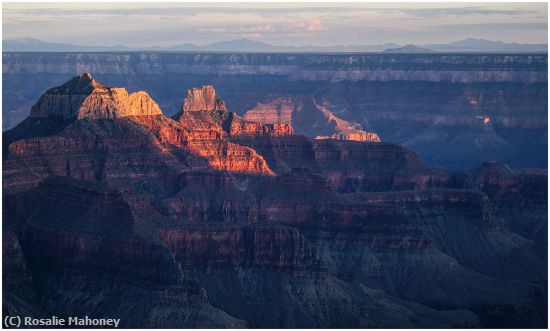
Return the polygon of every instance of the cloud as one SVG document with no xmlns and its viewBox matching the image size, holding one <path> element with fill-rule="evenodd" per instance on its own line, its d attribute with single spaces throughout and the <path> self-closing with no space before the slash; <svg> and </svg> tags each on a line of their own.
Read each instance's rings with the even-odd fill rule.
<svg viewBox="0 0 550 331">
<path fill-rule="evenodd" d="M 479 4 L 437 3 L 211 3 L 5 3 L 3 7 L 3 37 L 10 38 L 29 36 L 53 42 L 67 42 L 77 44 L 128 44 L 132 46 L 169 45 L 185 43 L 203 44 L 238 38 L 257 38 L 269 43 L 295 45 L 318 44 L 328 45 L 358 43 L 368 44 L 389 42 L 404 43 L 422 43 L 452 41 L 458 36 L 537 43 L 547 42 L 547 3 L 483 3 Z"/>
<path fill-rule="evenodd" d="M 312 19 L 314 20 L 304 21 L 299 21 L 295 22 L 290 26 L 290 30 L 293 31 L 305 31 L 310 32 L 325 31 L 326 29 L 323 25 L 321 21 L 318 19 Z"/>
<path fill-rule="evenodd" d="M 419 17 L 430 17 L 453 16 L 485 15 L 510 15 L 508 16 L 532 14 L 537 12 L 533 10 L 505 9 L 495 9 L 473 6 L 471 7 L 443 8 L 414 8 L 392 9 L 389 11 L 396 11 L 404 13 L 408 15 Z"/>
<path fill-rule="evenodd" d="M 202 32 L 223 33 L 229 32 L 228 28 L 218 27 L 213 27 L 211 28 L 198 28 L 197 31 Z"/>
<path fill-rule="evenodd" d="M 547 23 L 480 23 L 478 24 L 452 24 L 434 25 L 432 28 L 447 30 L 472 31 L 494 30 L 497 31 L 507 31 L 511 30 L 513 31 L 530 30 L 547 31 Z"/>
<path fill-rule="evenodd" d="M 197 31 L 202 32 L 227 33 L 252 33 L 259 34 L 269 32 L 274 32 L 277 30 L 273 24 L 264 24 L 262 25 L 249 26 L 229 27 L 214 27 L 198 28 Z"/>
<path fill-rule="evenodd" d="M 314 32 L 325 31 L 327 30 L 319 19 L 313 19 L 311 20 L 290 22 L 289 24 L 277 24 L 277 25 L 270 23 L 257 25 L 235 26 L 226 26 L 202 27 L 197 29 L 198 32 L 223 33 L 238 34 L 253 34 L 260 36 L 265 33 L 286 32 Z"/>
</svg>

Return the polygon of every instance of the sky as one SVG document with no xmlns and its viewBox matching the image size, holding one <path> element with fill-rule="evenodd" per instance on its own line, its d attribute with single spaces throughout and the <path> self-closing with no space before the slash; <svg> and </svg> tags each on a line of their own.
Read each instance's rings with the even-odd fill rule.
<svg viewBox="0 0 550 331">
<path fill-rule="evenodd" d="M 130 3 L 3 3 L 2 10 L 3 39 L 32 37 L 43 41 L 105 46 L 122 45 L 134 47 L 167 46 L 188 43 L 202 45 L 220 41 L 245 38 L 280 45 L 300 46 L 305 45 L 329 46 L 336 45 L 371 45 L 391 42 L 401 44 L 445 43 L 468 38 L 478 38 L 508 42 L 533 43 L 547 43 L 547 3 L 366 3 Z"/>
</svg>

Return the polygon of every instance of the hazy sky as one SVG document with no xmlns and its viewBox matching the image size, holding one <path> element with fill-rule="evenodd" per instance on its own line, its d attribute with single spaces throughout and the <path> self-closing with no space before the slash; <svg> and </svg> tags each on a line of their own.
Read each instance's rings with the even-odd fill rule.
<svg viewBox="0 0 550 331">
<path fill-rule="evenodd" d="M 471 37 L 525 43 L 547 43 L 547 3 L 299 3 L 104 3 L 9 3 L 3 2 L 3 38 L 31 37 L 50 42 L 63 42 L 85 45 L 167 46 L 185 43 L 205 44 L 218 41 L 244 38 L 262 41 L 278 45 L 320 45 L 375 44 L 393 42 L 402 44 L 413 43 L 449 42 Z"/>
</svg>

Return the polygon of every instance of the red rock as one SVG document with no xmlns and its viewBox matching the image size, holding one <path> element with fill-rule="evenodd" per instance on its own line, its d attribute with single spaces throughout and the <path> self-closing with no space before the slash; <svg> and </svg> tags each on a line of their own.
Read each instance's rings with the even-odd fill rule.
<svg viewBox="0 0 550 331">
<path fill-rule="evenodd" d="M 196 111 L 202 111 L 200 110 L 209 111 L 217 110 L 222 111 L 227 111 L 225 104 L 216 94 L 214 87 L 211 85 L 205 85 L 200 88 L 193 88 L 188 90 L 182 105 L 182 111 L 189 111 L 187 112 Z"/>
<path fill-rule="evenodd" d="M 228 278 L 206 278 L 234 273 L 247 291 L 249 280 L 260 284 L 254 293 L 280 293 L 280 284 L 290 284 L 292 293 L 319 292 L 326 284 L 321 277 L 286 280 L 286 273 L 302 274 L 325 273 L 325 265 L 329 265 L 331 279 L 355 291 L 350 282 L 369 280 L 377 286 L 388 281 L 387 288 L 398 288 L 403 284 L 412 293 L 425 284 L 437 284 L 440 274 L 431 277 L 435 266 L 444 270 L 452 265 L 452 278 L 442 273 L 445 284 L 465 284 L 461 266 L 465 251 L 472 250 L 472 256 L 482 255 L 475 247 L 487 248 L 484 254 L 491 259 L 496 258 L 496 267 L 509 256 L 521 262 L 520 246 L 505 246 L 516 240 L 505 233 L 467 224 L 472 221 L 489 227 L 495 223 L 487 196 L 506 196 L 505 204 L 515 198 L 517 172 L 508 168 L 488 166 L 468 174 L 454 175 L 423 163 L 416 153 L 394 144 L 345 141 L 331 139 L 311 142 L 302 136 L 293 135 L 290 126 L 265 125 L 244 120 L 224 109 L 184 111 L 174 120 L 161 115 L 145 115 L 99 120 L 94 117 L 74 118 L 69 124 L 45 126 L 38 136 L 22 132 L 45 119 L 33 117 L 10 138 L 7 156 L 4 160 L 4 192 L 9 198 L 5 220 L 16 225 L 22 236 L 21 245 L 7 232 L 4 249 L 8 270 L 22 271 L 22 256 L 32 264 L 30 269 L 64 280 L 56 286 L 65 286 L 67 279 L 76 279 L 77 286 L 88 287 L 79 277 L 86 275 L 127 279 L 141 292 L 150 285 L 168 300 L 181 298 L 179 292 L 172 290 L 181 283 L 182 268 L 205 284 L 216 283 L 223 289 L 210 297 L 224 298 Z M 458 182 L 463 186 L 476 185 L 488 192 L 447 189 Z M 428 279 L 407 285 L 401 280 L 416 273 Z M 536 203 L 546 211 L 546 199 L 539 183 Z M 521 185 L 528 196 L 541 175 Z M 264 287 L 260 273 L 276 280 L 275 287 Z M 488 286 L 484 277 L 469 280 L 497 294 Z M 311 302 L 324 305 L 335 301 L 324 296 Z M 56 175 L 66 177 L 45 179 L 36 189 L 31 188 L 42 179 Z M 95 112 L 105 100 L 90 103 Z M 352 296 L 363 300 L 361 289 Z M 483 266 L 488 261 L 484 258 L 474 264 Z M 479 288 L 469 286 L 467 296 Z M 305 306 L 301 304 L 289 307 L 293 311 Z M 26 197 L 21 204 L 16 199 L 20 194 Z M 56 117 L 54 108 L 44 112 Z M 64 288 L 67 297 L 75 293 Z M 226 308 L 236 302 L 229 298 Z M 468 234 L 480 230 L 480 236 Z M 452 296 L 440 288 L 434 290 Z M 307 287 L 293 287 L 301 282 Z M 317 250 L 323 254 L 323 264 Z M 172 300 L 167 307 L 175 307 Z"/>
<path fill-rule="evenodd" d="M 179 147 L 182 150 L 194 155 L 199 164 L 195 165 L 188 160 L 187 163 L 190 164 L 192 169 L 202 168 L 200 159 L 207 161 L 207 167 L 211 169 L 225 171 L 258 174 L 274 175 L 273 171 L 269 167 L 264 158 L 253 149 L 230 142 L 226 138 L 227 134 L 223 131 L 219 131 L 212 128 L 190 128 L 181 123 L 165 117 L 140 116 L 131 118 L 130 120 L 146 128 L 150 134 L 156 137 L 163 148 L 167 149 L 171 146 Z M 198 111 L 192 113 L 203 113 Z"/>
<path fill-rule="evenodd" d="M 195 88 L 188 90 L 182 105 L 182 110 L 173 118 L 184 126 L 192 130 L 214 130 L 220 132 L 224 132 L 231 136 L 240 136 L 244 135 L 259 136 L 265 135 L 272 136 L 284 136 L 294 134 L 292 126 L 288 124 L 262 124 L 258 122 L 248 121 L 243 119 L 236 114 L 227 111 L 225 104 L 215 93 L 213 86 L 207 85 L 200 88 Z"/>
<path fill-rule="evenodd" d="M 378 135 L 360 130 L 355 131 L 346 133 L 344 132 L 335 133 L 330 136 L 316 136 L 315 139 L 318 140 L 332 139 L 341 140 L 362 141 L 363 142 L 379 142 L 381 141 Z"/>
<path fill-rule="evenodd" d="M 280 174 L 287 172 L 296 167 L 315 167 L 315 154 L 311 141 L 304 136 L 298 135 L 272 136 L 258 136 L 242 135 L 240 136 L 231 136 L 229 139 L 233 142 L 249 147 L 255 150 L 264 157 L 271 169 Z"/>
<path fill-rule="evenodd" d="M 350 122 L 336 116 L 327 108 L 317 103 L 313 97 L 310 96 L 296 97 L 278 97 L 267 103 L 258 103 L 254 108 L 247 110 L 244 116 L 246 120 L 259 122 L 265 124 L 276 124 L 280 123 L 293 125 L 297 128 L 299 133 L 317 139 L 331 139 L 379 142 L 380 140 L 377 134 L 364 131 L 359 124 Z"/>
<path fill-rule="evenodd" d="M 160 115 L 162 113 L 159 107 L 150 97 L 146 92 L 141 91 L 129 94 L 124 88 L 108 88 L 95 81 L 90 74 L 86 73 L 73 78 L 63 85 L 58 87 L 53 88 L 45 92 L 31 110 L 30 118 L 41 118 L 57 116 L 67 120 L 86 118 L 118 118 L 127 116 L 146 115 Z"/>
</svg>

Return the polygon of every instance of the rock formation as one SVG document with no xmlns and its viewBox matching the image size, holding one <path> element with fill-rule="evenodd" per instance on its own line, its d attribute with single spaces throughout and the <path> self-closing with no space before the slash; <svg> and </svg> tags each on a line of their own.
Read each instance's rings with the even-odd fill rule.
<svg viewBox="0 0 550 331">
<path fill-rule="evenodd" d="M 216 110 L 223 111 L 227 111 L 225 104 L 217 95 L 213 86 L 211 85 L 206 85 L 199 88 L 193 88 L 188 90 L 184 99 L 181 110 L 190 112 L 193 111 L 212 111 Z"/>
<path fill-rule="evenodd" d="M 124 88 L 108 88 L 94 80 L 90 73 L 84 73 L 70 80 L 66 83 L 58 87 L 53 88 L 45 92 L 31 110 L 30 118 L 45 118 L 55 116 L 60 117 L 64 120 L 70 120 L 86 118 L 92 118 L 96 119 L 107 118 L 118 118 L 127 116 L 150 115 L 158 115 L 162 114 L 161 110 L 146 92 L 141 91 L 129 94 Z"/>
<path fill-rule="evenodd" d="M 506 227 L 522 236 L 534 241 L 538 249 L 543 255 L 547 255 L 547 204 L 547 169 L 513 169 L 504 163 L 492 161 L 484 163 L 479 167 L 469 172 L 476 188 L 484 192 L 490 199 L 491 206 L 497 216 L 502 218 Z"/>
<path fill-rule="evenodd" d="M 328 327 L 351 328 L 386 327 L 546 327 L 547 174 L 545 170 L 517 169 L 491 161 L 469 172 L 451 172 L 423 162 L 418 154 L 398 144 L 331 139 L 317 140 L 294 134 L 289 124 L 263 124 L 246 120 L 228 111 L 210 87 L 190 92 L 181 112 L 173 120 L 158 112 L 156 104 L 143 99 L 122 98 L 121 89 L 103 87 L 85 74 L 43 95 L 34 110 L 36 114 L 4 134 L 3 184 L 3 265 L 13 276 L 5 276 L 3 312 L 47 316 L 81 315 L 123 317 L 123 327 Z"/>
<path fill-rule="evenodd" d="M 324 106 L 318 104 L 313 97 L 280 97 L 265 103 L 257 103 L 255 107 L 246 111 L 244 118 L 248 120 L 267 124 L 286 123 L 291 124 L 297 128 L 299 133 L 315 139 L 331 139 L 348 140 L 372 142 L 379 142 L 380 138 L 374 133 L 363 131 L 361 125 L 355 123 L 351 123 L 336 116 Z"/>
<path fill-rule="evenodd" d="M 317 273 L 323 271 L 317 251 L 309 245 L 297 229 L 279 226 L 267 227 L 234 225 L 232 226 L 217 226 L 203 227 L 199 226 L 179 228 L 167 228 L 162 230 L 159 235 L 161 241 L 166 244 L 177 257 L 179 263 L 185 266 L 203 266 L 209 268 L 242 267 L 297 272 L 310 272 Z"/>
<path fill-rule="evenodd" d="M 282 136 L 291 135 L 295 132 L 290 124 L 262 124 L 257 122 L 249 121 L 243 119 L 235 113 L 228 112 L 223 101 L 216 95 L 213 86 L 208 85 L 201 88 L 193 88 L 188 90 L 182 105 L 182 110 L 174 116 L 174 119 L 186 127 L 194 130 L 201 129 L 215 130 L 220 132 L 224 132 L 231 136 Z"/>
<path fill-rule="evenodd" d="M 382 141 L 399 143 L 419 153 L 426 162 L 456 171 L 469 170 L 488 160 L 498 160 L 514 167 L 547 167 L 548 79 L 546 54 L 279 54 L 139 52 L 106 53 L 43 53 L 5 52 L 3 56 L 4 97 L 3 102 L 3 129 L 9 130 L 28 117 L 32 105 L 45 90 L 64 81 L 84 68 L 94 71 L 94 77 L 108 81 L 115 86 L 125 86 L 132 90 L 145 90 L 153 96 L 168 117 L 181 110 L 182 91 L 212 81 L 223 96 L 227 108 L 241 116 L 252 109 L 269 108 L 274 100 L 288 98 L 293 105 L 296 98 L 312 97 L 320 104 L 329 104 L 328 110 L 340 119 L 361 125 L 360 130 L 376 133 Z M 280 110 L 277 121 L 265 122 L 260 115 L 244 119 L 266 123 L 289 123 L 286 101 L 272 105 Z M 312 123 L 291 122 L 297 132 L 313 138 L 317 136 L 330 136 L 336 132 L 329 130 L 308 133 L 302 129 Z M 323 128 L 326 121 L 321 118 L 316 123 Z M 490 118 L 490 123 L 484 125 L 481 118 Z"/>
<path fill-rule="evenodd" d="M 335 133 L 329 136 L 316 136 L 315 139 L 318 140 L 330 139 L 343 140 L 359 141 L 368 142 L 380 142 L 380 138 L 376 134 L 359 130 L 351 132 L 343 132 Z"/>
</svg>

